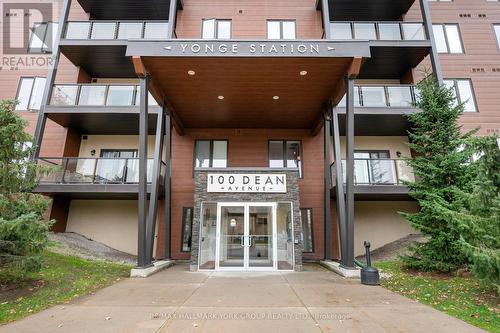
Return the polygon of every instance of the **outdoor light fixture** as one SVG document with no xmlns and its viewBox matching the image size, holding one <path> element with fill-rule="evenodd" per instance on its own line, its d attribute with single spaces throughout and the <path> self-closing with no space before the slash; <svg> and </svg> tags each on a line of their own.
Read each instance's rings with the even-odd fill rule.
<svg viewBox="0 0 500 333">
<path fill-rule="evenodd" d="M 90 153 L 92 155 L 90 156 L 95 156 L 96 152 L 95 148 L 94 150 L 93 148 Z"/>
<path fill-rule="evenodd" d="M 188 72 L 188 75 L 193 76 L 196 74 L 194 70 L 188 70 L 187 74 Z"/>
<path fill-rule="evenodd" d="M 224 98 L 224 96 L 220 95 L 218 97 L 219 100 L 223 100 Z"/>
<path fill-rule="evenodd" d="M 280 97 L 276 95 L 274 96 L 273 97 L 274 100 L 279 100 Z"/>
<path fill-rule="evenodd" d="M 308 72 L 307 71 L 303 70 L 298 73 L 302 76 L 304 76 L 308 74 Z"/>
<path fill-rule="evenodd" d="M 399 159 L 402 155 L 403 154 L 399 151 L 397 151 L 396 154 Z"/>
</svg>

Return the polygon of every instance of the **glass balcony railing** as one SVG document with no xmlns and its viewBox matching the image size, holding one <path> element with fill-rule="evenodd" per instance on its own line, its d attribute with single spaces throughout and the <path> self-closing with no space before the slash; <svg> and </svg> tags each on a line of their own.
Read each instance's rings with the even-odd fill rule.
<svg viewBox="0 0 500 333">
<path fill-rule="evenodd" d="M 396 159 L 354 159 L 354 185 L 403 185 L 405 181 L 414 181 L 415 177 L 412 168 L 408 166 L 404 160 Z M 335 162 L 330 166 L 332 186 L 336 186 L 336 179 Z M 345 184 L 346 181 L 346 161 L 342 159 L 343 180 Z"/>
<path fill-rule="evenodd" d="M 331 38 L 334 40 L 373 40 L 388 41 L 425 40 L 427 39 L 423 23 L 419 22 L 340 22 L 331 22 L 330 25 Z"/>
<path fill-rule="evenodd" d="M 80 40 L 117 40 L 140 39 L 168 39 L 168 21 L 102 21 L 73 21 L 67 22 L 64 37 L 65 39 Z"/>
<path fill-rule="evenodd" d="M 40 184 L 134 184 L 139 182 L 139 158 L 91 158 L 65 157 L 63 158 L 40 158 L 37 163 L 53 167 L 54 171 L 40 179 Z M 147 180 L 149 184 L 152 180 L 154 159 L 148 159 L 147 168 Z M 162 161 L 161 175 L 165 175 L 165 165 Z"/>
<path fill-rule="evenodd" d="M 409 85 L 387 85 L 383 86 L 367 85 L 362 86 L 354 86 L 354 107 L 412 107 L 416 101 L 417 95 L 415 86 Z M 345 95 L 338 105 L 340 107 L 346 107 L 346 99 Z"/>
<path fill-rule="evenodd" d="M 65 84 L 63 85 L 54 85 L 51 96 L 50 105 L 57 106 L 132 106 L 140 104 L 140 86 L 136 85 L 111 85 L 89 84 Z M 154 106 L 159 104 L 149 92 L 148 104 Z"/>
</svg>

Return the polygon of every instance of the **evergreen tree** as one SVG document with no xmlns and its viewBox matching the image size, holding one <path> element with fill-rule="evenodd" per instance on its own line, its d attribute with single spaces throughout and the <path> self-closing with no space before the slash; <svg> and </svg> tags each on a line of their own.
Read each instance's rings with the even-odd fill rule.
<svg viewBox="0 0 500 333">
<path fill-rule="evenodd" d="M 468 191 L 473 177 L 469 161 L 471 154 L 470 150 L 465 144 L 473 133 L 461 134 L 461 129 L 457 121 L 463 110 L 463 104 L 457 104 L 453 90 L 444 86 L 440 86 L 432 76 L 428 76 L 417 85 L 419 96 L 416 106 L 422 111 L 409 116 L 412 127 L 409 133 L 409 146 L 414 152 L 416 157 L 407 159 L 408 165 L 412 167 L 417 181 L 407 183 L 410 190 L 410 195 L 418 201 L 420 208 L 418 213 L 400 213 L 408 220 L 412 227 L 418 230 L 427 237 L 427 242 L 419 243 L 411 247 L 411 254 L 403 257 L 404 262 L 408 267 L 423 270 L 432 270 L 448 272 L 457 268 L 467 262 L 467 258 L 462 250 L 460 228 L 461 220 L 456 216 L 456 212 L 463 210 L 465 203 L 463 199 L 463 193 Z"/>
<path fill-rule="evenodd" d="M 40 176 L 49 170 L 38 165 L 31 159 L 33 152 L 33 138 L 25 132 L 26 122 L 15 111 L 15 101 L 1 101 L 0 106 L 0 268 L 14 272 L 18 275 L 39 269 L 42 263 L 41 254 L 48 244 L 48 236 L 49 224 L 44 222 L 44 215 L 50 202 L 45 197 L 29 192 L 35 187 Z"/>
</svg>

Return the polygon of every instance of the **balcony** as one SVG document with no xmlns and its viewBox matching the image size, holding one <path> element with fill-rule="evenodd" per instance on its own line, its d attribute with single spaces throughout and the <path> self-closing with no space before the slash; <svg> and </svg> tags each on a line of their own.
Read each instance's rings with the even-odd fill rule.
<svg viewBox="0 0 500 333">
<path fill-rule="evenodd" d="M 418 41 L 427 40 L 423 23 L 419 22 L 368 22 L 354 21 L 352 22 L 338 21 L 336 22 L 330 22 L 331 38 L 337 40 L 359 40 L 382 41 Z"/>
<path fill-rule="evenodd" d="M 122 135 L 139 133 L 138 121 L 140 98 L 140 86 L 127 84 L 65 84 L 61 85 L 54 85 L 51 95 L 50 104 L 45 108 L 49 118 L 62 126 L 76 129 L 82 133 L 89 134 L 109 134 Z M 156 129 L 157 113 L 160 107 L 153 97 L 149 93 L 149 133 L 154 134 Z"/>
<path fill-rule="evenodd" d="M 356 135 L 366 135 L 406 136 L 410 125 L 407 115 L 420 111 L 414 105 L 417 98 L 416 86 L 410 85 L 355 85 L 354 90 L 355 134 Z M 346 100 L 345 95 L 338 105 L 340 135 L 345 135 L 345 126 Z"/>
<path fill-rule="evenodd" d="M 115 21 L 70 21 L 66 23 L 63 37 L 60 42 L 61 51 L 74 65 L 82 67 L 91 77 L 105 77 L 128 78 L 136 76 L 130 58 L 125 56 L 126 53 L 127 41 L 131 39 L 154 40 L 168 40 L 168 21 L 161 21 L 123 20 Z"/>
<path fill-rule="evenodd" d="M 61 158 L 42 158 L 38 159 L 38 164 L 49 166 L 54 170 L 42 178 L 34 192 L 53 195 L 62 195 L 69 196 L 73 198 L 104 198 L 129 199 L 137 197 L 139 177 L 139 158 L 92 158 L 65 157 Z M 153 174 L 153 159 L 148 159 L 147 168 L 148 194 L 149 192 Z M 166 166 L 162 161 L 161 172 L 161 178 L 165 174 Z"/>
<path fill-rule="evenodd" d="M 375 200 L 379 201 L 392 200 L 412 200 L 408 193 L 408 188 L 403 184 L 407 181 L 414 181 L 415 177 L 411 168 L 406 164 L 404 160 L 396 159 L 364 159 L 356 158 L 354 161 L 354 179 L 355 189 L 354 191 L 356 200 Z M 331 193 L 332 197 L 336 197 L 336 175 L 335 162 L 330 166 L 331 176 L 331 182 L 332 186 Z M 342 159 L 343 180 L 345 184 L 346 181 L 346 161 Z"/>
</svg>

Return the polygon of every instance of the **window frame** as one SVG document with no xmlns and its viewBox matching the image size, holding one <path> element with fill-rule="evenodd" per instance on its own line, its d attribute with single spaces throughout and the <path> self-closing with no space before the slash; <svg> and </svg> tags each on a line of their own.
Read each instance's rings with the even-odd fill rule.
<svg viewBox="0 0 500 333">
<path fill-rule="evenodd" d="M 297 40 L 297 26 L 296 19 L 267 19 L 266 22 L 266 39 L 269 40 Z M 293 22 L 294 24 L 294 39 L 284 39 L 283 36 L 283 23 L 286 22 Z M 280 30 L 280 38 L 278 39 L 271 39 L 267 36 L 269 36 L 269 22 L 279 22 Z"/>
<path fill-rule="evenodd" d="M 474 105 L 475 109 L 474 111 L 468 111 L 464 110 L 462 114 L 477 113 L 479 112 L 476 95 L 473 83 L 471 78 L 443 78 L 443 82 L 446 81 L 453 81 L 453 86 L 455 90 L 455 93 L 459 103 L 464 103 L 460 95 L 457 82 L 460 81 L 468 81 L 470 85 Z"/>
<path fill-rule="evenodd" d="M 227 139 L 195 139 L 195 142 L 193 152 L 193 173 L 194 175 L 194 170 L 202 167 L 196 167 L 196 148 L 199 141 L 210 141 L 209 162 L 209 167 L 206 168 L 213 168 L 213 157 L 214 141 L 222 141 L 226 142 L 226 167 L 224 168 L 229 168 L 229 140 Z M 218 167 L 216 168 L 220 168 L 222 167 Z"/>
<path fill-rule="evenodd" d="M 136 156 L 132 158 L 138 158 L 138 149 L 118 149 L 106 148 L 104 149 L 100 149 L 99 156 L 99 158 L 104 158 L 103 155 L 104 153 L 111 152 L 116 152 L 120 153 L 125 152 L 131 152 Z M 128 158 L 122 157 L 117 157 L 120 159 L 126 159 Z"/>
<path fill-rule="evenodd" d="M 299 208 L 300 212 L 301 220 L 301 227 L 302 233 L 301 237 L 304 242 L 303 230 L 303 226 L 302 215 L 304 211 L 309 211 L 311 219 L 310 223 L 311 227 L 310 231 L 311 239 L 311 251 L 304 251 L 304 247 L 302 247 L 302 253 L 315 253 L 315 246 L 314 227 L 314 221 L 313 208 L 309 208 L 305 207 L 306 208 Z"/>
<path fill-rule="evenodd" d="M 19 102 L 19 95 L 21 88 L 21 84 L 24 79 L 32 79 L 33 81 L 31 85 L 30 93 L 27 104 L 26 103 L 27 107 L 25 110 L 21 109 L 17 110 L 17 103 L 14 111 L 19 112 L 36 112 L 40 111 L 42 105 L 40 105 L 40 109 L 31 109 L 29 108 L 32 100 L 33 99 L 33 95 L 36 79 L 45 79 L 45 82 L 43 92 L 44 93 L 47 80 L 47 78 L 42 76 L 20 76 L 17 87 L 15 100 Z M 43 95 L 42 98 L 41 104 L 43 104 Z"/>
<path fill-rule="evenodd" d="M 194 207 L 182 207 L 182 216 L 181 233 L 180 252 L 183 253 L 190 253 L 192 250 L 193 241 L 192 236 L 193 227 L 194 213 Z M 186 212 L 191 209 L 191 215 L 190 226 L 191 236 L 190 241 L 189 250 L 184 250 L 184 242 L 185 230 Z"/>
<path fill-rule="evenodd" d="M 304 177 L 303 152 L 303 147 L 302 149 L 303 144 L 302 140 L 298 139 L 268 139 L 268 155 L 267 159 L 268 163 L 267 164 L 269 169 L 279 169 L 270 167 L 270 143 L 273 141 L 282 141 L 283 163 L 283 169 L 295 170 L 296 169 L 299 171 L 299 179 L 303 179 Z M 300 164 L 298 168 L 292 168 L 286 167 L 287 163 L 285 162 L 287 161 L 286 156 L 286 148 L 287 142 L 299 142 L 299 154 L 300 158 L 299 163 Z"/>
<path fill-rule="evenodd" d="M 232 19 L 228 19 L 210 18 L 204 18 L 202 19 L 201 30 L 201 39 L 204 40 L 230 40 L 233 38 Z M 204 28 L 204 22 L 207 21 L 211 21 L 209 20 L 214 20 L 214 29 L 213 33 L 214 37 L 205 39 L 203 38 Z M 230 24 L 230 34 L 229 38 L 219 38 L 219 22 L 229 22 Z"/>
<path fill-rule="evenodd" d="M 432 23 L 432 29 L 434 29 L 434 26 L 441 26 L 441 27 L 443 31 L 445 41 L 445 45 L 447 50 L 446 52 L 438 52 L 437 50 L 437 46 L 436 39 L 434 36 L 434 43 L 436 46 L 436 51 L 439 54 L 458 55 L 462 55 L 466 54 L 465 46 L 463 41 L 462 34 L 459 23 Z M 446 26 L 456 26 L 457 28 L 460 45 L 462 52 L 451 52 L 450 49 L 450 44 L 448 36 L 446 29 Z M 434 30 L 433 33 L 434 35 Z"/>
</svg>

